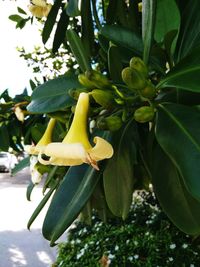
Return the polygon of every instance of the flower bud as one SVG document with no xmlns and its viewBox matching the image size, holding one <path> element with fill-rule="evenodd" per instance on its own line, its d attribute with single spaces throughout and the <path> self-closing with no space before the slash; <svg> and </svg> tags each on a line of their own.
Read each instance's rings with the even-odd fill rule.
<svg viewBox="0 0 200 267">
<path fill-rule="evenodd" d="M 93 83 L 95 87 L 95 88 L 99 88 L 100 89 L 110 87 L 111 85 L 109 81 L 106 76 L 97 71 L 93 70 L 88 70 L 90 71 L 86 71 L 85 74 L 89 81 Z"/>
<path fill-rule="evenodd" d="M 68 90 L 68 92 L 69 96 L 75 99 L 76 100 L 78 100 L 80 93 L 84 92 L 88 92 L 87 91 L 85 88 L 79 89 L 71 88 L 73 89 Z"/>
<path fill-rule="evenodd" d="M 131 67 L 127 67 L 122 70 L 122 78 L 123 80 L 127 85 L 130 89 L 135 90 L 141 90 L 145 87 L 147 82 L 145 78 L 144 80 L 143 74 L 142 76 L 137 70 L 131 68 Z"/>
<path fill-rule="evenodd" d="M 154 114 L 155 112 L 153 107 L 148 106 L 144 106 L 139 108 L 135 111 L 134 116 L 134 118 L 137 122 L 144 123 L 152 120 L 154 116 Z"/>
<path fill-rule="evenodd" d="M 90 93 L 96 102 L 97 103 L 103 107 L 107 109 L 112 108 L 113 105 L 114 107 L 115 101 L 114 103 L 114 98 L 112 92 L 108 91 L 106 91 L 98 89 L 95 89 Z"/>
<path fill-rule="evenodd" d="M 120 129 L 122 125 L 122 119 L 120 117 L 116 116 L 109 116 L 111 117 L 101 118 L 101 119 L 97 121 L 97 127 L 103 130 L 105 130 L 116 131 Z"/>
<path fill-rule="evenodd" d="M 148 77 L 148 69 L 144 62 L 143 61 L 143 60 L 138 57 L 133 57 L 130 61 L 130 66 L 131 68 L 136 70 L 142 75 L 146 78 Z"/>
<path fill-rule="evenodd" d="M 79 82 L 85 87 L 89 89 L 95 88 L 95 87 L 94 83 L 89 80 L 85 75 L 86 74 L 79 74 L 78 77 Z"/>
<path fill-rule="evenodd" d="M 152 99 L 155 98 L 156 94 L 156 89 L 154 85 L 150 82 L 148 82 L 146 87 L 140 91 L 141 96 L 142 96 L 148 99 Z"/>
</svg>

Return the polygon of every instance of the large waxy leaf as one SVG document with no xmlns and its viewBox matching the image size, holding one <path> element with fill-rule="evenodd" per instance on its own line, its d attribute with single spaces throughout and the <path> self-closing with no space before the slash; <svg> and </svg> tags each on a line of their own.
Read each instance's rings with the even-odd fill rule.
<svg viewBox="0 0 200 267">
<path fill-rule="evenodd" d="M 160 147 L 157 147 L 154 154 L 153 169 L 153 187 L 160 203 L 162 208 L 174 224 L 181 230 L 187 234 L 197 235 L 200 234 L 200 202 L 193 198 L 186 189 L 180 176 L 177 170 L 173 164 Z"/>
<path fill-rule="evenodd" d="M 163 41 L 164 38 L 167 33 L 173 30 L 177 30 L 178 31 L 180 24 L 180 15 L 179 10 L 176 4 L 175 0 L 159 0 L 161 1 L 157 1 L 156 10 L 155 30 L 154 37 L 157 42 L 159 42 Z"/>
<path fill-rule="evenodd" d="M 64 9 L 61 14 L 60 19 L 58 22 L 56 30 L 54 37 L 53 44 L 53 50 L 52 48 L 53 53 L 57 52 L 61 44 L 64 42 L 67 28 L 68 26 L 69 20 L 69 16 L 67 16 L 66 11 L 65 9 Z"/>
<path fill-rule="evenodd" d="M 31 102 L 27 107 L 27 108 L 30 112 L 37 113 L 47 113 L 56 111 L 61 110 L 67 107 L 67 106 L 71 106 L 74 102 L 72 98 L 67 94 L 69 90 L 74 88 L 78 88 L 82 87 L 79 83 L 76 76 L 69 74 L 68 75 L 62 76 L 53 80 L 50 80 L 43 84 L 37 87 L 34 91 L 31 98 Z"/>
<path fill-rule="evenodd" d="M 181 12 L 181 26 L 177 44 L 177 61 L 181 60 L 184 57 L 191 53 L 193 49 L 199 46 L 200 46 L 200 12 L 196 12 L 200 9 L 200 1 L 198 0 L 192 0 L 186 1 L 176 0 L 177 3 Z"/>
<path fill-rule="evenodd" d="M 56 22 L 57 15 L 62 3 L 62 0 L 55 0 L 54 4 L 51 9 L 49 13 L 43 29 L 42 34 L 42 40 L 44 44 L 47 42 L 53 29 L 54 25 Z"/>
<path fill-rule="evenodd" d="M 199 110 L 194 108 L 176 104 L 171 104 L 167 103 L 159 106 L 158 109 L 156 123 L 156 135 L 158 142 L 162 148 L 175 165 L 183 179 L 185 186 L 192 196 L 198 200 L 200 200 L 200 181 L 199 177 L 200 171 L 200 127 L 198 127 L 200 124 L 200 114 Z"/>
<path fill-rule="evenodd" d="M 69 169 L 53 198 L 49 208 L 46 215 L 43 225 L 43 234 L 45 238 L 51 241 L 51 245 L 54 245 L 54 242 L 58 239 L 77 217 L 87 202 L 93 192 L 96 185 L 100 177 L 101 173 L 96 171 L 91 167 L 84 165 L 73 167 Z"/>
<path fill-rule="evenodd" d="M 85 48 L 81 40 L 81 39 L 75 31 L 71 29 L 68 29 L 66 33 L 67 39 L 70 45 L 70 47 L 83 73 L 84 72 L 92 67 L 90 67 L 89 57 Z"/>
<path fill-rule="evenodd" d="M 142 37 L 144 46 L 143 55 L 143 60 L 147 65 L 149 58 L 149 56 L 151 48 L 154 32 L 155 15 L 156 5 L 156 1 L 154 0 L 142 0 Z"/>
<path fill-rule="evenodd" d="M 69 0 L 66 8 L 66 12 L 68 16 L 73 17 L 80 15 L 79 4 L 79 0 Z"/>
<path fill-rule="evenodd" d="M 143 50 L 143 43 L 141 37 L 136 34 L 132 31 L 128 30 L 127 28 L 116 25 L 107 25 L 103 27 L 101 31 L 101 34 L 109 40 L 113 41 L 112 42 L 120 47 L 121 46 L 129 49 L 136 53 L 137 55 L 141 55 Z"/>
<path fill-rule="evenodd" d="M 135 161 L 135 152 L 136 150 L 134 142 L 134 123 L 130 122 L 122 130 L 113 135 L 112 141 L 114 149 L 114 154 L 112 158 L 108 162 L 104 172 L 103 176 L 105 195 L 108 206 L 112 213 L 116 216 L 122 217 L 124 219 L 126 218 L 129 211 L 130 206 L 132 202 L 132 197 L 134 181 L 133 172 L 133 165 Z"/>
<path fill-rule="evenodd" d="M 117 46 L 111 43 L 108 52 L 108 65 L 110 76 L 113 81 L 121 82 L 122 81 L 121 74 L 123 68 L 121 56 L 120 52 Z"/>
<path fill-rule="evenodd" d="M 193 50 L 192 53 L 180 61 L 166 76 L 158 85 L 157 87 L 159 88 L 170 87 L 175 87 L 190 91 L 196 92 L 200 92 L 200 74 L 199 76 L 200 70 L 200 59 L 199 55 L 200 51 L 200 47 L 198 48 Z"/>
</svg>

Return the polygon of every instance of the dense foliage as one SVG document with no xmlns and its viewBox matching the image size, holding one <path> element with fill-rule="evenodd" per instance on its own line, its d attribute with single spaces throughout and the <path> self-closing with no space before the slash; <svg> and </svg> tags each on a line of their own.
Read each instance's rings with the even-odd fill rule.
<svg viewBox="0 0 200 267">
<path fill-rule="evenodd" d="M 170 222 L 157 204 L 154 196 L 150 193 L 140 193 L 135 194 L 132 206 L 129 214 L 127 218 L 124 222 L 118 219 L 112 219 L 106 224 L 102 223 L 93 213 L 92 221 L 92 225 L 86 225 L 78 220 L 69 231 L 67 235 L 67 241 L 58 245 L 58 254 L 56 262 L 53 266 L 60 267 L 70 267 L 81 266 L 85 267 L 96 266 L 122 267 L 135 266 L 139 267 L 143 266 L 148 267 L 157 266 L 161 267 L 174 266 L 186 266 L 190 267 L 199 266 L 200 262 L 199 255 L 200 250 L 199 241 L 192 238 L 180 231 Z"/>
<path fill-rule="evenodd" d="M 0 97 L 5 101 L 1 103 L 0 131 L 1 149 L 6 151 L 10 146 L 15 150 L 21 149 L 21 144 L 34 144 L 29 150 L 30 154 L 39 154 L 39 162 L 31 165 L 33 175 L 44 175 L 44 196 L 28 222 L 28 228 L 53 194 L 42 228 L 44 237 L 53 245 L 81 212 L 86 220 L 91 221 L 91 213 L 94 208 L 104 222 L 112 215 L 126 220 L 132 203 L 132 194 L 137 189 L 148 189 L 151 183 L 161 206 L 172 222 L 185 233 L 196 236 L 200 234 L 200 178 L 200 134 L 199 130 L 200 116 L 199 110 L 200 96 L 200 60 L 199 56 L 200 46 L 200 29 L 199 0 L 180 1 L 176 0 L 147 0 L 139 1 L 107 0 L 97 1 L 93 0 L 67 1 L 55 0 L 51 7 L 45 0 L 33 1 L 30 10 L 43 23 L 42 38 L 44 44 L 52 38 L 52 54 L 59 53 L 60 46 L 72 60 L 72 64 L 66 64 L 66 72 L 39 85 L 32 84 L 34 89 L 30 98 L 26 94 L 11 100 L 5 91 Z M 79 166 L 70 166 L 69 156 L 75 152 L 76 142 L 72 149 L 62 143 L 66 134 L 70 132 L 75 110 L 75 106 L 80 95 L 89 96 L 90 107 L 84 104 L 84 111 L 87 116 L 87 126 L 91 147 L 96 148 L 92 142 L 95 136 L 101 137 L 105 141 L 101 153 L 101 159 L 110 157 L 112 153 L 104 155 L 109 141 L 114 150 L 114 155 L 109 159 L 103 160 L 97 165 L 98 157 L 80 144 L 85 158 L 77 160 Z M 23 9 L 18 8 L 19 16 L 15 15 L 11 17 L 21 29 L 29 21 L 36 19 L 26 14 Z M 57 121 L 50 141 L 50 135 L 40 142 L 50 117 Z M 29 164 L 29 157 L 16 166 L 17 170 Z M 27 195 L 29 199 L 38 177 L 28 188 Z M 14 119 L 13 108 L 21 122 Z M 76 133 L 80 136 L 78 128 L 76 124 Z M 90 163 L 80 165 L 80 162 Z M 51 144 L 52 141 L 60 144 Z"/>
</svg>

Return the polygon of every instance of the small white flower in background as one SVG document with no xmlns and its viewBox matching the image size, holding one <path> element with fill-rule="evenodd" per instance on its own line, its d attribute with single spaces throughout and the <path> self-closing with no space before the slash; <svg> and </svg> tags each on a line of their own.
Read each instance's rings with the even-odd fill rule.
<svg viewBox="0 0 200 267">
<path fill-rule="evenodd" d="M 134 259 L 138 259 L 139 257 L 140 256 L 136 254 L 135 256 L 134 254 Z"/>
<path fill-rule="evenodd" d="M 169 261 L 172 262 L 173 260 L 173 258 L 171 257 L 169 257 Z"/>
<path fill-rule="evenodd" d="M 115 247 L 116 252 L 118 249 L 119 251 L 119 246 L 117 244 Z"/>
<path fill-rule="evenodd" d="M 36 165 L 38 162 L 37 156 L 31 156 L 30 159 L 30 165 L 31 179 L 34 185 L 35 184 L 39 184 L 42 178 L 42 174 L 39 172 L 38 171 Z"/>
<path fill-rule="evenodd" d="M 108 256 L 109 259 L 111 260 L 115 258 L 115 255 L 114 255 L 110 253 Z"/>
<path fill-rule="evenodd" d="M 138 246 L 138 241 L 134 241 L 134 245 L 137 246 Z"/>
<path fill-rule="evenodd" d="M 182 248 L 186 249 L 188 246 L 189 245 L 184 243 L 182 246 Z"/>
<path fill-rule="evenodd" d="M 128 258 L 129 261 L 132 261 L 133 259 L 132 255 L 131 257 L 130 255 Z"/>
<path fill-rule="evenodd" d="M 190 264 L 190 267 L 195 267 L 195 265 L 194 264 Z"/>
<path fill-rule="evenodd" d="M 170 247 L 170 249 L 175 249 L 176 248 L 176 244 L 172 244 L 168 247 Z"/>
</svg>

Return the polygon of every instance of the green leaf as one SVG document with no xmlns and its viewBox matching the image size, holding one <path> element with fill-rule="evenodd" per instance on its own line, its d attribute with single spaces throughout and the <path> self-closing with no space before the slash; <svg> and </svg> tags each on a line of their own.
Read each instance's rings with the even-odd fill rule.
<svg viewBox="0 0 200 267">
<path fill-rule="evenodd" d="M 79 4 L 79 0 L 69 0 L 68 5 L 67 3 L 66 11 L 67 15 L 71 17 L 75 17 L 80 15 Z"/>
<path fill-rule="evenodd" d="M 56 189 L 59 183 L 59 181 L 57 181 L 52 188 L 49 189 L 49 190 L 43 198 L 37 207 L 34 211 L 29 220 L 27 224 L 27 227 L 29 230 L 32 224 L 39 214 L 51 196 Z"/>
<path fill-rule="evenodd" d="M 53 5 L 49 13 L 43 29 L 42 34 L 42 40 L 44 44 L 47 42 L 53 29 L 54 25 L 56 22 L 57 15 L 62 3 L 62 0 L 55 0 Z"/>
<path fill-rule="evenodd" d="M 122 46 L 123 47 L 131 50 L 137 54 L 137 55 L 141 55 L 143 50 L 143 43 L 141 37 L 136 34 L 132 31 L 127 29 L 127 28 L 116 25 L 107 25 L 103 27 L 100 33 L 109 40 L 111 41 L 118 46 Z"/>
<path fill-rule="evenodd" d="M 61 110 L 67 107 L 72 105 L 75 101 L 67 94 L 70 89 L 79 88 L 83 87 L 79 84 L 77 77 L 71 74 L 67 74 L 69 75 L 62 76 L 53 80 L 50 80 L 43 84 L 37 87 L 33 92 L 31 99 L 31 103 L 27 106 L 27 110 L 34 113 L 47 113 L 56 111 Z"/>
<path fill-rule="evenodd" d="M 155 193 L 164 211 L 170 219 L 179 229 L 187 234 L 196 235 L 200 235 L 200 212 L 199 214 L 200 206 L 200 202 L 195 199 L 190 195 L 186 189 L 181 177 L 175 167 L 160 147 L 157 147 L 153 156 L 154 160 L 153 173 L 153 178 L 152 182 Z"/>
<path fill-rule="evenodd" d="M 166 104 L 159 105 L 157 114 L 156 123 L 156 137 L 160 145 L 165 152 L 172 161 L 178 170 L 182 178 L 187 189 L 194 198 L 200 201 L 200 181 L 199 177 L 200 169 L 200 128 L 197 126 L 200 125 L 200 112 L 196 108 L 188 107 L 183 105 L 173 104 L 166 103 Z"/>
<path fill-rule="evenodd" d="M 177 0 L 181 13 L 181 24 L 177 45 L 177 61 L 178 61 L 186 56 L 193 51 L 193 49 L 199 46 L 200 46 L 200 12 L 197 11 L 200 9 L 200 1 L 198 0 L 179 1 Z"/>
<path fill-rule="evenodd" d="M 53 43 L 53 47 L 52 49 L 53 53 L 57 52 L 61 44 L 64 42 L 67 28 L 69 23 L 69 18 L 66 13 L 65 9 L 64 9 L 61 14 L 60 19 L 58 22 L 56 30 L 54 37 Z"/>
<path fill-rule="evenodd" d="M 86 50 L 85 49 L 82 43 L 81 39 L 74 30 L 67 30 L 66 37 L 67 35 L 67 39 L 70 45 L 70 47 L 82 71 L 83 72 L 84 72 L 91 69 L 90 66 L 89 57 Z"/>
<path fill-rule="evenodd" d="M 9 133 L 6 125 L 1 125 L 0 128 L 0 150 L 7 151 L 8 151 L 8 149 L 10 144 L 9 137 Z"/>
<path fill-rule="evenodd" d="M 27 157 L 23 159 L 16 165 L 15 166 L 11 171 L 11 174 L 14 175 L 17 173 L 30 165 L 30 157 Z"/>
<path fill-rule="evenodd" d="M 117 46 L 111 43 L 108 52 L 108 67 L 111 79 L 114 81 L 120 82 L 122 81 L 121 74 L 123 68 L 121 56 L 120 52 Z"/>
<path fill-rule="evenodd" d="M 51 246 L 58 239 L 77 217 L 89 199 L 92 194 L 102 172 L 98 172 L 91 167 L 87 167 L 89 166 L 84 164 L 83 165 L 72 167 L 69 169 L 53 198 L 48 210 L 44 221 L 42 230 L 45 238 L 51 241 Z"/>
<path fill-rule="evenodd" d="M 144 46 L 143 57 L 143 62 L 144 60 L 145 64 L 148 64 L 151 47 L 154 33 L 155 15 L 156 5 L 156 1 L 154 0 L 142 0 L 142 37 Z"/>
<path fill-rule="evenodd" d="M 27 14 L 22 8 L 18 7 L 17 8 L 18 12 L 22 14 L 27 15 Z"/>
<path fill-rule="evenodd" d="M 108 206 L 112 213 L 116 216 L 121 217 L 124 219 L 126 218 L 129 211 L 132 200 L 133 187 L 134 183 L 133 171 L 133 167 L 135 155 L 135 148 L 134 139 L 135 123 L 130 122 L 120 131 L 119 131 L 113 135 L 112 142 L 114 150 L 114 154 L 112 158 L 108 162 L 105 169 L 103 176 L 105 195 Z"/>
<path fill-rule="evenodd" d="M 31 181 L 28 186 L 26 192 L 26 199 L 29 201 L 31 201 L 31 194 L 35 186 L 35 184 Z"/>
<path fill-rule="evenodd" d="M 17 14 L 13 14 L 15 15 L 11 15 L 10 14 L 9 19 L 15 22 L 21 22 L 19 21 L 24 20 L 24 18 Z"/>
<path fill-rule="evenodd" d="M 181 89 L 196 92 L 200 92 L 200 85 L 199 87 L 200 81 L 200 74 L 199 76 L 200 70 L 200 60 L 199 55 L 200 51 L 200 47 L 198 48 L 193 50 L 192 53 L 183 59 L 172 69 L 168 73 L 164 79 L 160 81 L 160 82 L 157 86 L 157 88 L 172 87 L 177 87 Z"/>
<path fill-rule="evenodd" d="M 154 37 L 157 42 L 162 42 L 164 39 L 165 35 L 169 32 L 173 30 L 177 30 L 177 32 L 178 32 L 180 25 L 180 13 L 175 1 L 176 0 L 159 0 L 161 1 L 157 1 L 156 11 L 155 30 Z"/>
<path fill-rule="evenodd" d="M 90 57 L 94 54 L 94 28 L 92 14 L 91 9 L 90 0 L 86 0 L 81 2 L 81 39 L 86 52 Z"/>
</svg>

